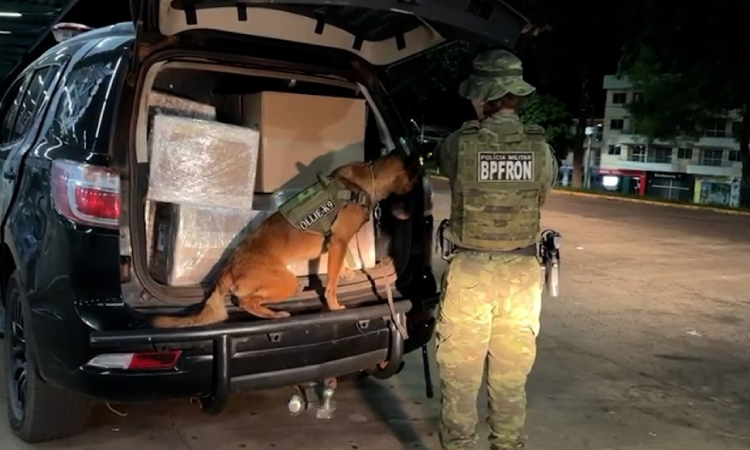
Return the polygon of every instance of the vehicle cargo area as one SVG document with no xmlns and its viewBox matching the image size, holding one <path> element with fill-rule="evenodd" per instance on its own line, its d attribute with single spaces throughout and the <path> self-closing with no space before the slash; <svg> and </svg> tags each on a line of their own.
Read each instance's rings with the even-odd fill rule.
<svg viewBox="0 0 750 450">
<path fill-rule="evenodd" d="M 139 195 L 143 197 L 142 224 L 145 228 L 145 242 L 132 244 L 145 246 L 146 274 L 162 291 L 161 305 L 168 304 L 174 292 L 174 306 L 200 305 L 228 256 L 242 239 L 287 200 L 317 180 L 318 174 L 326 175 L 341 165 L 375 158 L 387 150 L 376 116 L 357 85 L 343 80 L 317 79 L 294 75 L 259 72 L 184 62 L 174 62 L 150 69 L 138 115 L 137 139 Z M 355 275 L 339 282 L 342 304 L 371 301 L 378 290 L 395 281 L 395 271 L 387 233 L 375 229 L 375 220 L 369 220 L 351 242 L 349 247 Z M 320 259 L 300 262 L 287 266 L 300 280 L 299 292 L 281 307 L 286 308 L 302 301 L 305 308 L 321 309 L 320 295 L 326 283 L 327 259 L 324 253 Z"/>
</svg>

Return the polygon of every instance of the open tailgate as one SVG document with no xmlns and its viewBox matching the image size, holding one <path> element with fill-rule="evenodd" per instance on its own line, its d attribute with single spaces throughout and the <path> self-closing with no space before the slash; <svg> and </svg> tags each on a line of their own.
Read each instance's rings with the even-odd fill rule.
<svg viewBox="0 0 750 450">
<path fill-rule="evenodd" d="M 529 21 L 525 16 L 509 5 L 508 1 L 494 0 L 236 0 L 131 0 L 138 37 L 138 45 L 147 47 L 154 42 L 154 37 L 174 37 L 191 30 L 213 30 L 302 43 L 346 50 L 377 66 L 392 65 L 456 39 L 478 41 L 512 48 Z"/>
</svg>

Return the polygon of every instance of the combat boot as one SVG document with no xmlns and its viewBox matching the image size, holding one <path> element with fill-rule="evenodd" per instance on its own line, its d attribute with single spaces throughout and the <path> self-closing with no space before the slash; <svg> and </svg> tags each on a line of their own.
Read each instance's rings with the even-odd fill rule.
<svg viewBox="0 0 750 450">
<path fill-rule="evenodd" d="M 519 450 L 524 448 L 526 444 L 522 443 L 516 443 L 518 444 L 508 445 L 492 444 L 490 447 L 491 450 Z"/>
</svg>

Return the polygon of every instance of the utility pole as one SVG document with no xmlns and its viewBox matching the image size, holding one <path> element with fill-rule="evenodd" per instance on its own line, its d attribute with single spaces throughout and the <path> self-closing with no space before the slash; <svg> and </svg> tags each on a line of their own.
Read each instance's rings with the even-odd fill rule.
<svg viewBox="0 0 750 450">
<path fill-rule="evenodd" d="M 594 126 L 587 126 L 585 130 L 585 134 L 588 140 L 584 160 L 584 182 L 583 184 L 586 189 L 590 189 L 590 168 L 591 162 L 592 142 L 596 129 Z"/>
</svg>

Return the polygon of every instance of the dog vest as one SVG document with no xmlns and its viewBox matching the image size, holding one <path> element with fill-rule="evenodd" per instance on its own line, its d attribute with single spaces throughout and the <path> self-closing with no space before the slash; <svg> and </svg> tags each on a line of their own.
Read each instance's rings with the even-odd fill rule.
<svg viewBox="0 0 750 450">
<path fill-rule="evenodd" d="M 353 203 L 371 209 L 372 205 L 368 195 L 362 191 L 349 189 L 341 181 L 318 174 L 318 181 L 296 195 L 280 206 L 278 210 L 285 219 L 291 224 L 302 231 L 311 232 L 329 236 L 335 221 L 343 206 L 347 203 Z"/>
</svg>

